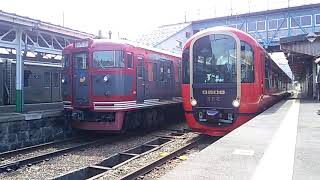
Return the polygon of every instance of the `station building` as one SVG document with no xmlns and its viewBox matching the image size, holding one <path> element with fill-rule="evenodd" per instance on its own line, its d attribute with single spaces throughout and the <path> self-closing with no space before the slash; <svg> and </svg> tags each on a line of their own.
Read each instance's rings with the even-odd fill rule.
<svg viewBox="0 0 320 180">
<path fill-rule="evenodd" d="M 292 7 L 270 10 L 244 14 L 227 16 L 174 24 L 164 25 L 159 27 L 150 33 L 143 36 L 136 41 L 141 43 L 180 54 L 182 53 L 183 44 L 194 34 L 204 29 L 217 26 L 225 26 L 234 27 L 244 31 L 250 34 L 269 52 L 283 52 L 287 60 L 293 75 L 293 80 L 297 82 L 302 93 L 302 97 L 320 98 L 319 91 L 317 87 L 317 76 L 319 76 L 320 38 L 320 4 L 315 4 Z M 281 64 L 277 64 L 289 74 L 287 65 Z"/>
</svg>

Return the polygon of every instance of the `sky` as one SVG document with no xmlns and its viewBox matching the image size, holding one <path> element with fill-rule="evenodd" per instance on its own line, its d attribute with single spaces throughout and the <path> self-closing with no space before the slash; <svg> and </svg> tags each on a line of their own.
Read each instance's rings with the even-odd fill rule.
<svg viewBox="0 0 320 180">
<path fill-rule="evenodd" d="M 315 3 L 319 3 L 319 0 L 103 0 L 91 0 L 89 1 L 77 0 L 0 0 L 1 5 L 0 10 L 44 21 L 97 35 L 100 29 L 104 37 L 108 37 L 108 33 L 111 29 L 113 38 L 126 38 L 130 40 L 136 40 L 142 35 L 150 32 L 157 27 L 163 25 L 195 20 L 217 17 L 240 14 L 275 9 Z M 286 64 L 287 62 L 283 53 L 274 53 L 270 55 L 275 59 L 278 64 Z"/>
<path fill-rule="evenodd" d="M 102 31 L 103 36 L 107 37 L 109 29 L 113 32 L 112 37 L 119 37 L 133 40 L 157 27 L 162 25 L 207 18 L 258 11 L 279 8 L 288 7 L 288 1 L 291 6 L 314 3 L 319 3 L 319 0 L 178 0 L 95 0 L 88 1 L 76 0 L 52 0 L 48 1 L 42 0 L 0 0 L 1 5 L 0 10 L 7 12 L 29 17 L 59 25 L 63 25 L 70 28 L 98 35 L 98 30 Z"/>
</svg>

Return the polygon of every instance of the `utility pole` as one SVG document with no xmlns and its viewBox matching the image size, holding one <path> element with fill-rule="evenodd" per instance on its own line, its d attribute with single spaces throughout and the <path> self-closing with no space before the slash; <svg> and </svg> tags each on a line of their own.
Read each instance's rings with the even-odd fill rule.
<svg viewBox="0 0 320 180">
<path fill-rule="evenodd" d="M 108 33 L 109 35 L 109 39 L 113 38 L 112 37 L 112 31 L 110 29 Z"/>
<path fill-rule="evenodd" d="M 232 0 L 230 0 L 230 4 L 231 16 L 233 15 L 233 10 L 232 5 L 232 3 L 233 5 Z"/>
<path fill-rule="evenodd" d="M 62 25 L 64 28 L 64 12 L 63 10 L 62 17 Z"/>
</svg>

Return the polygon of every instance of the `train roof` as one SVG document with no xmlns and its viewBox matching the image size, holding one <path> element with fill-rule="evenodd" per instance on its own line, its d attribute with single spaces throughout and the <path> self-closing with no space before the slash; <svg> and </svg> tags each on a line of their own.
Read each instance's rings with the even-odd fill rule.
<svg viewBox="0 0 320 180">
<path fill-rule="evenodd" d="M 185 48 L 190 45 L 191 42 L 194 37 L 201 35 L 208 32 L 209 31 L 227 31 L 235 33 L 237 35 L 243 36 L 247 38 L 251 41 L 255 43 L 256 45 L 262 49 L 264 49 L 251 35 L 247 33 L 236 28 L 231 27 L 219 26 L 217 27 L 213 27 L 205 29 L 201 31 L 200 31 L 192 36 L 185 42 L 184 47 Z"/>
<path fill-rule="evenodd" d="M 91 41 L 92 41 L 92 45 L 99 44 L 109 43 L 121 45 L 125 46 L 129 46 L 137 48 L 139 48 L 151 51 L 168 55 L 173 56 L 179 58 L 181 58 L 181 55 L 164 50 L 148 46 L 145 45 L 140 43 L 127 40 L 123 40 L 105 39 L 85 39 Z M 73 45 L 70 45 L 65 48 L 68 49 L 69 49 L 73 47 Z M 86 41 L 84 40 L 80 40 L 82 41 L 78 41 L 76 42 Z"/>
</svg>

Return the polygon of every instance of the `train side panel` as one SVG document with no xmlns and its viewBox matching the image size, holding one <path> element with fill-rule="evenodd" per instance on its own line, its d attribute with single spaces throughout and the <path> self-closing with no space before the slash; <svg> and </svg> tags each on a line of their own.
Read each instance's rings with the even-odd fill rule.
<svg viewBox="0 0 320 180">
<path fill-rule="evenodd" d="M 62 100 L 61 95 L 61 82 L 60 77 L 61 71 L 61 67 L 57 67 L 39 63 L 33 63 L 31 64 L 25 63 L 24 68 L 24 101 L 26 104 L 39 103 L 58 102 Z M 8 80 L 8 85 L 11 84 L 11 88 L 10 104 L 15 104 L 16 95 L 15 91 L 16 87 L 15 79 L 16 81 L 16 64 L 9 61 L 7 62 L 12 64 L 7 66 L 10 67 L 11 65 L 11 70 L 10 72 L 11 76 Z"/>
<path fill-rule="evenodd" d="M 4 75 L 5 71 L 4 70 L 4 64 L 2 60 L 0 58 L 0 105 L 3 105 L 4 103 L 4 77 L 5 79 Z"/>
</svg>

